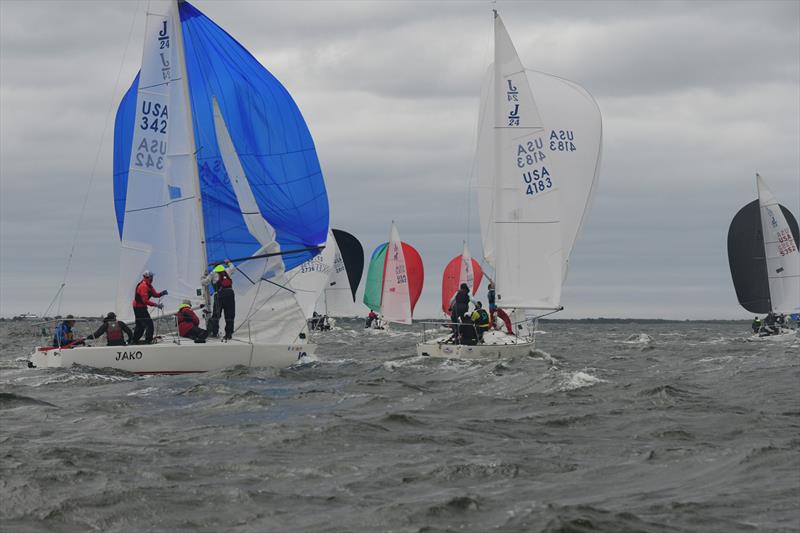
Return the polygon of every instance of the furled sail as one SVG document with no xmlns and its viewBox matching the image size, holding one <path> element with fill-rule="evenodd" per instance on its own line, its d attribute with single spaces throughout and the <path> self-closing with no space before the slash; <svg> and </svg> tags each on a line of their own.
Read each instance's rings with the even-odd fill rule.
<svg viewBox="0 0 800 533">
<path fill-rule="evenodd" d="M 479 263 L 471 257 L 467 244 L 465 242 L 462 254 L 453 258 L 448 264 L 443 272 L 442 289 L 442 310 L 446 316 L 450 316 L 449 304 L 453 296 L 458 290 L 461 284 L 464 283 L 469 287 L 471 294 L 475 295 L 480 285 L 482 279 L 483 273 Z"/>
<path fill-rule="evenodd" d="M 312 248 L 325 242 L 328 230 L 328 206 L 326 190 L 313 141 L 299 109 L 287 91 L 245 48 L 188 2 L 173 3 L 174 9 L 178 13 L 185 47 L 185 62 L 189 101 L 192 113 L 194 150 L 191 158 L 199 173 L 205 241 L 205 253 L 210 263 L 229 258 L 256 255 L 262 245 L 252 233 L 243 214 L 233 185 L 227 176 L 214 126 L 213 96 L 215 97 L 251 188 L 254 199 L 262 215 L 274 230 L 276 241 L 282 250 Z M 120 104 L 115 125 L 114 180 L 116 214 L 121 236 L 125 230 L 131 210 L 127 204 L 139 200 L 128 193 L 128 182 L 135 177 L 129 170 L 133 165 L 131 132 L 137 127 L 136 101 L 139 85 L 147 86 L 149 73 L 143 62 L 143 69 Z M 305 252 L 283 256 L 284 268 L 291 270 L 314 256 L 316 251 Z"/>
<path fill-rule="evenodd" d="M 125 184 L 125 225 L 121 235 L 120 270 L 117 289 L 116 312 L 119 317 L 129 321 L 132 314 L 131 301 L 136 284 L 146 269 L 156 273 L 156 287 L 169 287 L 169 295 L 161 302 L 170 307 L 176 307 L 185 298 L 201 303 L 200 280 L 205 271 L 205 251 L 202 247 L 199 210 L 196 194 L 197 170 L 194 159 L 194 141 L 183 60 L 180 26 L 176 3 L 154 4 L 152 11 L 148 12 L 142 65 L 135 94 L 133 120 L 128 132 L 120 142 L 127 141 L 128 157 L 127 162 L 129 178 Z"/>
<path fill-rule="evenodd" d="M 602 129 L 600 113 L 592 97 L 577 84 L 546 74 L 524 69 L 499 15 L 495 15 L 495 62 L 488 72 L 481 99 L 476 165 L 484 256 L 496 272 L 496 289 L 504 307 L 547 310 L 560 308 L 562 282 L 566 277 L 569 257 L 592 198 L 599 170 Z"/>
<path fill-rule="evenodd" d="M 798 240 L 796 232 L 796 223 L 794 235 L 780 206 L 762 178 L 757 174 L 757 184 L 766 262 L 766 267 L 772 311 L 778 313 L 792 314 L 800 312 L 800 253 L 798 249 Z"/>
</svg>

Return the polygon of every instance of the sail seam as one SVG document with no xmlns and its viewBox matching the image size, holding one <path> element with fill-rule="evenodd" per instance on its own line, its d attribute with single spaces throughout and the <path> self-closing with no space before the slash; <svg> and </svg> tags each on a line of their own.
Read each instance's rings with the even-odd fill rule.
<svg viewBox="0 0 800 533">
<path fill-rule="evenodd" d="M 182 198 L 177 200 L 168 202 L 169 203 L 154 206 L 146 207 L 135 209 L 126 210 L 126 214 L 129 213 L 139 212 L 148 210 L 157 209 L 169 206 L 178 203 L 188 200 L 194 199 L 194 195 L 190 197 Z"/>
</svg>

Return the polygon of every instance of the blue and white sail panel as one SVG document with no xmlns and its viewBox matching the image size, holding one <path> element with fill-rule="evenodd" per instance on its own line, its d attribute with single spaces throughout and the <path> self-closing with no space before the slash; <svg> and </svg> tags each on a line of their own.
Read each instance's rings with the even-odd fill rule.
<svg viewBox="0 0 800 533">
<path fill-rule="evenodd" d="M 301 113 L 285 88 L 246 50 L 228 34 L 186 1 L 179 5 L 194 126 L 202 199 L 207 261 L 219 261 L 227 257 L 243 257 L 256 254 L 262 246 L 250 232 L 243 217 L 232 185 L 227 175 L 215 134 L 212 97 L 216 98 L 260 212 L 275 231 L 278 244 L 285 251 L 316 246 L 326 242 L 328 227 L 328 201 L 322 174 L 313 141 Z M 286 270 L 292 269 L 314 256 L 317 252 L 309 251 L 284 256 Z M 118 129 L 125 127 L 130 113 L 123 107 L 131 104 L 129 99 L 124 99 L 118 112 Z M 115 176 L 115 190 L 123 190 L 127 176 L 122 172 Z M 124 160 L 123 148 L 115 151 L 115 160 Z"/>
<path fill-rule="evenodd" d="M 153 2 L 147 16 L 144 52 L 137 95 L 125 207 L 125 223 L 123 227 L 117 297 L 117 314 L 122 317 L 130 317 L 130 299 L 144 269 L 156 273 L 156 286 L 169 287 L 171 293 L 163 303 L 173 309 L 185 298 L 199 300 L 197 291 L 204 266 L 194 185 L 195 175 L 193 139 L 182 70 L 177 10 L 174 3 Z"/>
<path fill-rule="evenodd" d="M 259 242 L 260 247 L 254 255 L 273 254 L 281 254 L 280 246 L 277 242 L 275 231 L 262 215 L 253 195 L 248 179 L 242 167 L 240 158 L 234 146 L 224 118 L 217 104 L 216 98 L 212 98 L 214 111 L 214 122 L 217 142 L 221 153 L 226 172 L 236 197 L 239 209 L 249 233 Z M 283 257 L 279 255 L 275 255 L 266 259 L 266 268 L 260 277 L 268 279 L 285 272 Z"/>
</svg>

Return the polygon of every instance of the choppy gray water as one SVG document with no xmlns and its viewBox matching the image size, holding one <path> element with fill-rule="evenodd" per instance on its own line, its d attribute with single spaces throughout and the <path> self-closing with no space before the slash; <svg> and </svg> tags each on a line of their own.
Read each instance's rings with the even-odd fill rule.
<svg viewBox="0 0 800 533">
<path fill-rule="evenodd" d="M 360 321 L 341 324 L 343 329 L 318 336 L 318 360 L 281 371 L 232 368 L 204 375 L 145 377 L 98 369 L 28 370 L 14 359 L 25 354 L 34 341 L 17 323 L 0 324 L 0 518 L 3 531 L 538 531 L 557 532 L 800 531 L 800 341 L 745 342 L 747 324 L 690 322 L 646 324 L 545 323 L 537 342 L 538 356 L 498 362 L 474 363 L 415 357 L 416 330 L 403 328 L 388 335 L 362 330 Z"/>
</svg>

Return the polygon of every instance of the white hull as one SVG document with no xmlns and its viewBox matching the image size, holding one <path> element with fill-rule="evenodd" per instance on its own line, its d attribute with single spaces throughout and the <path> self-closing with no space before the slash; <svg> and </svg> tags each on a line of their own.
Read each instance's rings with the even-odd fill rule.
<svg viewBox="0 0 800 533">
<path fill-rule="evenodd" d="M 313 354 L 316 348 L 314 344 L 281 345 L 277 344 L 258 345 L 232 341 L 227 343 L 211 341 L 201 345 L 184 339 L 180 342 L 165 342 L 147 345 L 80 347 L 68 349 L 54 349 L 44 352 L 37 350 L 30 355 L 29 362 L 33 367 L 40 368 L 69 367 L 75 364 L 100 368 L 114 368 L 138 374 L 175 374 L 204 372 L 237 365 L 252 367 L 264 367 L 285 368 L 295 363 L 303 356 Z"/>
<path fill-rule="evenodd" d="M 472 345 L 458 345 L 444 342 L 450 337 L 444 337 L 417 344 L 417 355 L 426 356 L 456 359 L 505 359 L 518 356 L 533 355 L 535 343 L 531 340 L 514 336 L 498 331 L 491 331 L 484 334 L 484 344 Z"/>
<path fill-rule="evenodd" d="M 794 330 L 786 328 L 781 328 L 780 332 L 776 334 L 767 335 L 763 335 L 755 334 L 747 338 L 748 341 L 778 341 L 791 340 L 798 337 L 798 330 Z"/>
</svg>

